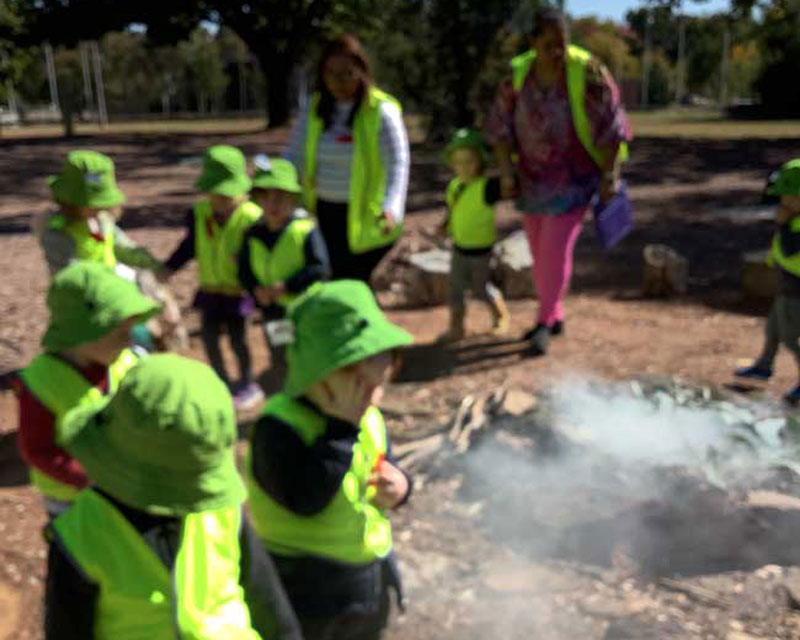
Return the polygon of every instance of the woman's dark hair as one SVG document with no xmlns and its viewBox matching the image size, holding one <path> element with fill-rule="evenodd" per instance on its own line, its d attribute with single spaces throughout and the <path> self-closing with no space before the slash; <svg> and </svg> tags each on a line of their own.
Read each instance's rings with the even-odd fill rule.
<svg viewBox="0 0 800 640">
<path fill-rule="evenodd" d="M 348 126 L 352 127 L 356 112 L 369 87 L 373 82 L 369 58 L 361 43 L 355 36 L 348 34 L 342 34 L 329 41 L 323 49 L 317 68 L 316 79 L 316 88 L 320 95 L 320 99 L 317 112 L 322 121 L 325 131 L 331 126 L 336 100 L 328 90 L 324 81 L 324 70 L 327 60 L 334 56 L 344 56 L 351 59 L 360 72 L 361 78 L 360 87 L 355 97 L 353 107 L 347 121 Z"/>
<path fill-rule="evenodd" d="M 533 25 L 530 34 L 531 38 L 535 39 L 541 36 L 546 31 L 551 28 L 556 29 L 568 36 L 569 32 L 568 22 L 565 14 L 558 9 L 551 7 L 540 9 L 534 16 Z"/>
</svg>

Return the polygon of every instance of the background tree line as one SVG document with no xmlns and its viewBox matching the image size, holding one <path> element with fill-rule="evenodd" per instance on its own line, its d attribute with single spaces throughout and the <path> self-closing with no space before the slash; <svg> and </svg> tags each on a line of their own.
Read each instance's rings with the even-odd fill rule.
<svg viewBox="0 0 800 640">
<path fill-rule="evenodd" d="M 46 102 L 49 94 L 40 44 L 46 41 L 54 45 L 61 109 L 78 110 L 88 107 L 84 96 L 79 41 L 99 39 L 108 108 L 113 113 L 208 112 L 267 108 L 270 126 L 279 126 L 288 120 L 297 94 L 292 80 L 304 76 L 312 80 L 321 37 L 339 31 L 353 31 L 365 41 L 373 56 L 376 78 L 403 101 L 407 109 L 429 116 L 433 132 L 474 122 L 485 110 L 499 81 L 506 75 L 509 58 L 525 48 L 531 18 L 540 0 L 281 0 L 220 1 L 174 0 L 167 4 L 153 0 L 7 0 L 0 3 L 0 102 L 7 102 L 12 87 L 22 105 Z M 651 0 L 627 14 L 624 25 L 585 17 L 572 22 L 573 39 L 599 56 L 622 84 L 629 102 L 636 103 L 639 94 L 648 28 L 651 43 L 647 89 L 650 106 L 666 105 L 677 99 L 718 100 L 723 83 L 721 62 L 725 43 L 729 43 L 728 65 L 724 78 L 728 98 L 759 101 L 767 114 L 800 117 L 800 85 L 792 80 L 800 71 L 800 0 L 733 0 L 728 12 L 702 17 L 684 17 L 680 0 Z M 682 57 L 680 48 L 681 30 L 686 38 Z"/>
</svg>

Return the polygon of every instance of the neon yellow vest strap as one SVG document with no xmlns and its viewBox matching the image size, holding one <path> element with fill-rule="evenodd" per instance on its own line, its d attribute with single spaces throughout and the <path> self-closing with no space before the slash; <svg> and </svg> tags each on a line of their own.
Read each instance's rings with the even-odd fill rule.
<svg viewBox="0 0 800 640">
<path fill-rule="evenodd" d="M 314 221 L 307 218 L 295 218 L 283 231 L 271 251 L 261 241 L 253 237 L 249 238 L 248 245 L 251 268 L 258 282 L 264 286 L 272 286 L 279 282 L 284 282 L 305 267 L 305 246 L 306 240 L 315 227 Z M 287 306 L 296 296 L 288 294 L 280 297 L 278 301 L 282 306 Z"/>
<path fill-rule="evenodd" d="M 240 583 L 240 544 L 241 509 L 234 507 L 192 514 L 184 518 L 179 549 L 171 573 L 140 535 L 113 505 L 93 490 L 81 492 L 70 509 L 54 521 L 52 529 L 57 540 L 76 562 L 88 578 L 99 586 L 95 623 L 95 640 L 175 640 L 186 638 L 197 640 L 260 640 L 260 635 L 252 628 L 250 615 Z"/>
<path fill-rule="evenodd" d="M 789 273 L 800 278 L 800 253 L 789 256 L 784 254 L 780 239 L 780 232 L 776 232 L 773 237 L 771 251 L 768 257 L 768 262 L 773 266 L 777 266 Z M 800 217 L 796 217 L 789 222 L 789 228 L 792 234 L 800 234 Z"/>
<path fill-rule="evenodd" d="M 343 478 L 341 487 L 329 504 L 319 512 L 311 516 L 300 516 L 278 504 L 259 486 L 252 473 L 252 456 L 248 455 L 246 473 L 253 526 L 268 548 L 278 555 L 290 556 L 311 555 L 329 558 L 349 564 L 362 565 L 388 555 L 392 548 L 391 526 L 385 515 L 371 504 L 376 489 L 369 484 L 372 471 L 388 448 L 385 425 L 378 408 L 369 409 L 362 420 L 357 441 L 354 445 L 351 466 Z M 263 414 L 274 417 L 295 431 L 307 446 L 311 446 L 326 428 L 326 419 L 311 408 L 279 393 L 267 403 Z"/>
<path fill-rule="evenodd" d="M 55 431 L 56 443 L 60 444 L 62 426 L 71 411 L 102 400 L 103 394 L 97 387 L 91 384 L 75 369 L 61 359 L 47 353 L 43 353 L 36 357 L 20 374 L 22 381 L 29 390 L 55 417 Z M 35 468 L 30 469 L 31 482 L 45 496 L 62 501 L 71 501 L 77 495 L 78 490 L 49 476 Z M 108 394 L 114 394 L 126 372 L 137 363 L 138 357 L 133 351 L 126 349 L 109 368 L 108 377 Z"/>
<path fill-rule="evenodd" d="M 592 55 L 587 51 L 574 45 L 569 45 L 567 53 L 566 68 L 568 93 L 574 128 L 580 142 L 598 166 L 602 166 L 602 157 L 593 140 L 591 126 L 585 106 L 586 84 L 586 71 Z M 511 63 L 512 71 L 512 84 L 515 92 L 520 92 L 535 60 L 537 55 L 534 49 L 513 58 Z M 618 161 L 622 162 L 628 159 L 629 152 L 627 143 L 622 142 L 618 152 Z"/>
<path fill-rule="evenodd" d="M 381 159 L 379 142 L 382 104 L 388 101 L 401 109 L 400 103 L 394 97 L 372 86 L 357 112 L 353 125 L 353 152 L 348 209 L 348 241 L 350 250 L 354 253 L 362 253 L 392 244 L 402 233 L 402 225 L 397 225 L 391 233 L 385 233 L 381 216 L 386 188 L 386 170 Z M 317 165 L 317 148 L 323 128 L 323 123 L 317 112 L 319 101 L 319 93 L 312 97 L 307 126 L 303 178 L 305 207 L 312 213 L 316 213 L 316 195 L 315 180 Z"/>
<path fill-rule="evenodd" d="M 261 217 L 263 211 L 254 203 L 247 201 L 240 204 L 223 226 L 219 226 L 215 220 L 209 200 L 200 200 L 194 204 L 195 228 L 195 247 L 200 287 L 204 291 L 234 295 L 240 294 L 242 290 L 237 275 L 237 258 L 246 230 Z"/>
<path fill-rule="evenodd" d="M 463 249 L 479 249 L 491 247 L 496 240 L 495 212 L 493 207 L 485 203 L 485 190 L 487 182 L 487 177 L 483 176 L 466 185 L 458 178 L 454 178 L 448 186 L 446 196 L 449 212 L 449 229 L 455 245 Z"/>
<path fill-rule="evenodd" d="M 89 232 L 88 223 L 84 220 L 69 220 L 62 214 L 57 214 L 51 218 L 48 224 L 49 228 L 62 231 L 70 236 L 74 242 L 76 259 L 104 264 L 114 269 L 117 264 L 114 243 L 114 236 L 113 229 L 102 228 L 103 240 L 98 240 Z"/>
</svg>

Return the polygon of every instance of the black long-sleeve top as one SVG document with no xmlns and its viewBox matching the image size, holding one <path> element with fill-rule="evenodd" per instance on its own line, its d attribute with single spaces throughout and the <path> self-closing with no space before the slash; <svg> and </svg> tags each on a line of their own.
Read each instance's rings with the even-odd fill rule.
<svg viewBox="0 0 800 640">
<path fill-rule="evenodd" d="M 168 259 L 164 262 L 164 266 L 169 270 L 174 272 L 179 270 L 195 257 L 196 246 L 195 241 L 195 216 L 194 212 L 191 208 L 187 214 L 185 219 L 186 233 L 184 237 Z"/>
<path fill-rule="evenodd" d="M 96 608 L 99 596 L 99 586 L 88 578 L 57 540 L 50 544 L 45 599 L 45 640 L 91 640 L 94 636 Z M 253 627 L 265 638 L 279 638 L 285 640 L 302 640 L 299 624 L 283 588 L 271 557 L 267 554 L 244 514 L 240 534 L 241 559 L 240 564 L 240 581 L 250 613 Z M 168 568 L 173 566 L 178 552 L 181 530 L 181 518 L 153 515 L 125 505 L 102 491 L 95 489 L 118 510 L 143 537 Z"/>
<path fill-rule="evenodd" d="M 304 246 L 305 266 L 287 279 L 284 284 L 288 293 L 295 294 L 301 293 L 315 282 L 329 279 L 331 272 L 331 268 L 329 256 L 325 241 L 319 229 L 315 228 L 308 234 Z M 285 229 L 274 231 L 270 230 L 265 223 L 259 222 L 248 229 L 238 256 L 238 278 L 243 287 L 253 296 L 255 288 L 260 285 L 252 269 L 250 253 L 250 239 L 255 239 L 265 245 L 268 250 L 272 250 L 277 243 Z"/>
<path fill-rule="evenodd" d="M 310 446 L 306 445 L 293 427 L 274 416 L 264 414 L 254 428 L 251 451 L 253 476 L 260 487 L 284 508 L 303 516 L 311 516 L 323 510 L 332 500 L 341 486 L 342 480 L 352 464 L 353 447 L 358 438 L 358 427 L 345 421 L 325 415 L 327 423 L 324 433 Z M 409 480 L 409 489 L 400 504 L 407 502 L 412 489 L 412 478 L 403 470 Z M 309 400 L 301 399 L 312 410 L 323 415 Z M 388 443 L 386 460 L 395 464 Z"/>
</svg>

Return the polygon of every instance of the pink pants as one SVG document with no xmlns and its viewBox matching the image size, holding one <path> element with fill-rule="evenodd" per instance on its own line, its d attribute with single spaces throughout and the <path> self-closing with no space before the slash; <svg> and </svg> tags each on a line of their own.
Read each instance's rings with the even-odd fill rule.
<svg viewBox="0 0 800 640">
<path fill-rule="evenodd" d="M 568 288 L 572 272 L 574 247 L 582 226 L 582 220 L 586 210 L 582 208 L 557 216 L 552 215 L 524 214 L 523 223 L 533 258 L 533 278 L 539 299 L 538 322 L 549 326 L 564 319 L 563 298 Z"/>
</svg>

